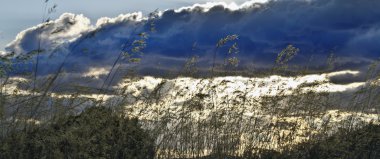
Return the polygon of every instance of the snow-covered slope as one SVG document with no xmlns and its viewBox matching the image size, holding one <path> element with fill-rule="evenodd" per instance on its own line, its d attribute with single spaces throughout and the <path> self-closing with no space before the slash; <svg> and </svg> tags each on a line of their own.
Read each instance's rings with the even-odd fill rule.
<svg viewBox="0 0 380 159">
<path fill-rule="evenodd" d="M 337 76 L 348 75 L 356 76 L 359 72 L 353 71 L 343 71 L 323 74 L 315 74 L 293 77 L 272 76 L 266 77 L 242 77 L 238 76 L 207 78 L 200 79 L 180 77 L 172 79 L 167 79 L 151 77 L 146 77 L 134 79 L 127 79 L 114 86 L 115 94 L 72 94 L 52 93 L 48 94 L 56 101 L 47 101 L 51 103 L 62 101 L 62 103 L 74 103 L 80 110 L 87 106 L 91 106 L 103 99 L 103 106 L 121 106 L 129 116 L 139 118 L 144 128 L 150 130 L 155 135 L 158 151 L 158 155 L 180 157 L 188 157 L 195 154 L 208 155 L 216 151 L 226 151 L 230 154 L 239 155 L 248 151 L 271 150 L 282 150 L 288 146 L 330 135 L 340 128 L 347 128 L 352 129 L 359 128 L 369 123 L 379 124 L 380 107 L 377 101 L 380 97 L 379 92 L 379 86 L 380 80 L 374 80 L 370 82 L 357 82 L 342 84 L 333 83 L 330 79 Z M 26 81 L 15 77 L 5 89 L 5 93 L 11 94 L 17 90 L 17 81 Z M 24 91 L 19 93 L 26 96 L 32 92 Z"/>
<path fill-rule="evenodd" d="M 280 150 L 285 147 L 334 133 L 340 128 L 357 128 L 369 123 L 379 123 L 378 104 L 371 101 L 367 105 L 355 104 L 347 101 L 365 100 L 365 93 L 361 96 L 354 92 L 365 89 L 368 83 L 362 82 L 343 84 L 332 84 L 329 77 L 345 74 L 357 74 L 353 70 L 326 74 L 291 77 L 272 76 L 263 78 L 233 77 L 219 77 L 207 79 L 182 78 L 170 79 L 147 77 L 137 80 L 126 80 L 115 88 L 122 88 L 122 95 L 111 100 L 122 102 L 128 115 L 141 119 L 145 128 L 152 130 L 157 136 L 157 144 L 161 153 L 182 156 L 191 155 L 190 149 L 202 149 L 202 154 L 207 155 L 221 147 L 228 147 L 229 151 L 240 154 L 249 149 L 253 151 L 263 149 Z M 374 90 L 379 87 L 372 84 Z M 372 96 L 379 96 L 373 91 Z"/>
</svg>

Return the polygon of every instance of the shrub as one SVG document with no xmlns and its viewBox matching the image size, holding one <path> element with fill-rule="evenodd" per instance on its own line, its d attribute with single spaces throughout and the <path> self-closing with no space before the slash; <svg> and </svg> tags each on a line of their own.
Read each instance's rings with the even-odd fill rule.
<svg viewBox="0 0 380 159">
<path fill-rule="evenodd" d="M 0 153 L 0 158 L 134 158 L 154 158 L 154 142 L 147 132 L 140 128 L 137 119 L 130 119 L 111 111 L 110 109 L 102 107 L 93 107 L 86 110 L 78 116 L 74 116 L 62 117 L 52 124 L 39 125 L 29 129 L 11 133 L 1 140 Z"/>
</svg>

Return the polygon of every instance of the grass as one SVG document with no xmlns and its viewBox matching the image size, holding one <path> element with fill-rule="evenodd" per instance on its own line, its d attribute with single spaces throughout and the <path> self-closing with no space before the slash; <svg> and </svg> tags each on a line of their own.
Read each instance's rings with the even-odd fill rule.
<svg viewBox="0 0 380 159">
<path fill-rule="evenodd" d="M 54 158 L 128 158 L 132 159 L 137 158 L 154 158 L 154 141 L 146 131 L 140 128 L 137 119 L 130 119 L 125 117 L 125 115 L 114 112 L 110 109 L 103 107 L 93 107 L 88 109 L 79 115 L 73 116 L 63 116 L 51 124 L 47 124 L 35 125 L 30 123 L 30 128 L 14 132 L 10 132 L 10 135 L 1 139 L 0 154 L 1 158 Z"/>
</svg>

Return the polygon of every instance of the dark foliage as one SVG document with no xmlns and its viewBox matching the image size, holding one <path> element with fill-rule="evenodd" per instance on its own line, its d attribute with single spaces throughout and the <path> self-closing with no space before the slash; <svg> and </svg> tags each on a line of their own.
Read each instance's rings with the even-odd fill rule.
<svg viewBox="0 0 380 159">
<path fill-rule="evenodd" d="M 339 158 L 352 159 L 376 159 L 380 158 L 380 126 L 371 124 L 361 129 L 353 131 L 342 130 L 330 137 L 325 140 L 313 143 L 307 143 L 299 145 L 294 149 L 290 151 L 285 152 L 282 158 L 305 158 L 318 159 L 322 158 L 327 159 Z"/>
<path fill-rule="evenodd" d="M 106 108 L 102 107 L 94 107 L 88 109 L 79 115 L 62 118 L 52 124 L 43 126 L 41 125 L 30 129 L 12 133 L 1 140 L 0 153 L 0 158 L 89 158 L 119 158 L 142 159 L 154 157 L 154 142 L 147 132 L 140 128 L 137 119 L 129 119 Z"/>
<path fill-rule="evenodd" d="M 291 150 L 286 150 L 281 153 L 276 151 L 264 150 L 254 153 L 247 153 L 240 157 L 236 157 L 225 155 L 219 154 L 215 154 L 208 156 L 202 158 L 207 159 L 219 158 L 232 159 L 376 159 L 380 158 L 380 125 L 373 125 L 371 124 L 361 129 L 353 131 L 342 130 L 330 137 L 324 140 L 304 143 L 292 148 Z"/>
</svg>

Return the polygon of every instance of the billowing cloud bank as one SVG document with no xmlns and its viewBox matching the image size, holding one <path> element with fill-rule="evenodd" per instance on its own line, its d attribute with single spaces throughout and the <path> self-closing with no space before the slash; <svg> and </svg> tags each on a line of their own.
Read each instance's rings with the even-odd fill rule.
<svg viewBox="0 0 380 159">
<path fill-rule="evenodd" d="M 341 68 L 359 69 L 367 65 L 374 58 L 380 56 L 380 9 L 380 1 L 374 0 L 284 0 L 276 0 L 262 3 L 247 2 L 241 5 L 221 3 L 214 3 L 198 4 L 191 7 L 186 7 L 175 10 L 167 10 L 159 13 L 159 17 L 154 21 L 156 32 L 151 34 L 148 41 L 141 67 L 152 68 L 159 66 L 165 68 L 176 66 L 182 66 L 186 59 L 193 55 L 198 55 L 205 68 L 210 66 L 213 48 L 219 39 L 230 34 L 235 34 L 239 35 L 238 43 L 240 51 L 239 56 L 241 60 L 241 65 L 247 65 L 252 63 L 257 67 L 267 66 L 272 64 L 278 52 L 289 44 L 299 47 L 301 51 L 295 61 L 306 62 L 312 57 L 315 65 L 325 64 L 326 57 L 332 52 L 337 56 L 341 58 L 337 61 Z M 53 71 L 66 55 L 70 53 L 66 70 L 78 70 L 87 71 L 94 67 L 100 67 L 109 68 L 117 57 L 124 43 L 137 33 L 150 30 L 151 23 L 140 13 L 131 13 L 112 18 L 102 18 L 94 25 L 90 23 L 89 19 L 82 15 L 64 14 L 58 19 L 47 24 L 36 26 L 22 32 L 7 46 L 6 51 L 22 55 L 38 48 L 38 43 L 45 52 L 41 65 L 46 66 L 43 72 Z M 217 56 L 221 58 L 226 54 L 227 49 L 220 49 Z M 196 51 L 192 49 L 194 43 L 198 44 Z"/>
</svg>

